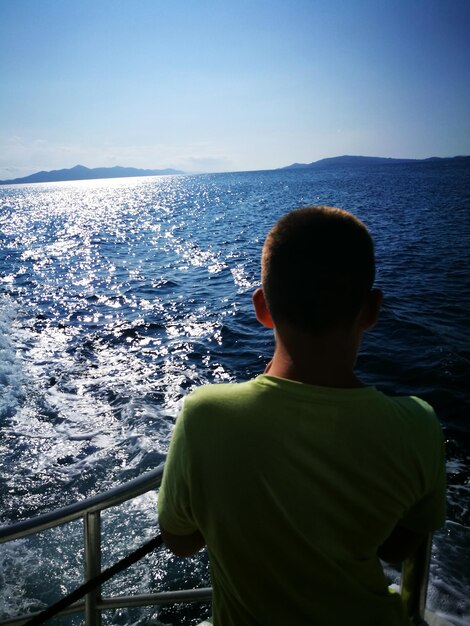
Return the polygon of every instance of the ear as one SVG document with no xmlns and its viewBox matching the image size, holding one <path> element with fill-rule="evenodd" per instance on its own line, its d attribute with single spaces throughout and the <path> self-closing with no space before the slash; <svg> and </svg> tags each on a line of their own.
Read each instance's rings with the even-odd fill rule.
<svg viewBox="0 0 470 626">
<path fill-rule="evenodd" d="M 362 309 L 360 316 L 360 324 L 363 330 L 371 329 L 376 323 L 378 319 L 383 300 L 383 294 L 381 290 L 377 288 L 373 288 L 368 294 Z"/>
<path fill-rule="evenodd" d="M 253 295 L 253 303 L 257 320 L 263 325 L 269 328 L 273 328 L 274 324 L 267 306 L 263 289 L 261 288 L 257 288 Z"/>
</svg>

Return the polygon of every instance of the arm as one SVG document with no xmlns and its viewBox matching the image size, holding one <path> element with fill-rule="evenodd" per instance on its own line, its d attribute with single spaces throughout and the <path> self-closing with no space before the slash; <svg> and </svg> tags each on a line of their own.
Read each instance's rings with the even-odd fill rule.
<svg viewBox="0 0 470 626">
<path fill-rule="evenodd" d="M 190 472 L 188 468 L 189 448 L 186 438 L 184 422 L 184 407 L 177 419 L 165 464 L 162 481 L 158 498 L 159 526 L 163 541 L 167 548 L 178 557 L 186 557 L 194 554 L 203 548 L 206 544 L 205 540 L 200 532 L 193 515 L 191 504 L 191 487 L 189 478 Z"/>
<path fill-rule="evenodd" d="M 442 430 L 432 408 L 424 402 L 415 398 L 414 400 L 427 412 L 427 422 L 422 423 L 428 428 L 419 439 L 422 443 L 421 454 L 423 459 L 422 464 L 425 469 L 423 477 L 427 486 L 427 491 L 424 496 L 409 509 L 392 531 L 390 535 L 377 550 L 377 555 L 383 560 L 390 563 L 397 563 L 409 558 L 428 537 L 430 533 L 444 525 L 446 513 L 446 481 L 445 448 Z"/>
<path fill-rule="evenodd" d="M 193 555 L 203 548 L 207 544 L 199 531 L 197 531 L 189 535 L 176 535 L 166 530 L 160 524 L 160 529 L 163 540 L 168 549 L 174 554 L 179 557 L 185 557 Z"/>
<path fill-rule="evenodd" d="M 378 549 L 377 554 L 379 558 L 389 563 L 398 563 L 410 557 L 427 537 L 427 534 L 419 533 L 397 525 L 390 535 Z"/>
</svg>

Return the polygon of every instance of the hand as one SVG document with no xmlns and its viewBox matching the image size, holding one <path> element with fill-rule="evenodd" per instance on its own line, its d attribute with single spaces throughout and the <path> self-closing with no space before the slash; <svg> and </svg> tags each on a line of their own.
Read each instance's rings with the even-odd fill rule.
<svg viewBox="0 0 470 626">
<path fill-rule="evenodd" d="M 203 548 L 206 544 L 205 540 L 199 531 L 196 531 L 189 535 L 176 535 L 166 530 L 160 524 L 160 529 L 163 540 L 167 548 L 175 555 L 181 557 L 191 556 Z"/>
</svg>

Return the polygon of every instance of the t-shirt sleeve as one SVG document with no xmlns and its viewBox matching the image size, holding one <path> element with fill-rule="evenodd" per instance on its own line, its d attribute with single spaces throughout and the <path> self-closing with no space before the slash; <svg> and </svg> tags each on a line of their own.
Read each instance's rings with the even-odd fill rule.
<svg viewBox="0 0 470 626">
<path fill-rule="evenodd" d="M 434 450 L 433 459 L 434 461 L 428 469 L 429 487 L 425 494 L 405 515 L 399 523 L 399 525 L 419 533 L 424 533 L 431 532 L 440 528 L 444 525 L 446 516 L 446 478 L 445 455 L 445 447 L 442 432 L 436 418 L 433 412 L 435 422 L 434 441 L 429 442 L 430 450 Z"/>
<path fill-rule="evenodd" d="M 169 532 L 176 535 L 189 535 L 197 530 L 192 514 L 190 503 L 188 460 L 183 409 L 177 418 L 175 428 L 171 439 L 169 451 L 165 463 L 162 482 L 158 496 L 158 511 L 160 524 Z"/>
</svg>

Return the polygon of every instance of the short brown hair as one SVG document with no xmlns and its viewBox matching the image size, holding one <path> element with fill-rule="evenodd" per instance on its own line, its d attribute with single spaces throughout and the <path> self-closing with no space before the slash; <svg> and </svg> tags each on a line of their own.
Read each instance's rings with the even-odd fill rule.
<svg viewBox="0 0 470 626">
<path fill-rule="evenodd" d="M 366 295 L 372 287 L 375 276 L 374 246 L 371 236 L 363 223 L 351 214 L 340 209 L 324 206 L 311 206 L 292 211 L 280 219 L 269 233 L 263 247 L 262 262 L 262 283 L 268 308 L 275 324 L 283 323 L 303 331 L 316 334 L 335 329 L 350 327 L 357 315 Z"/>
</svg>

